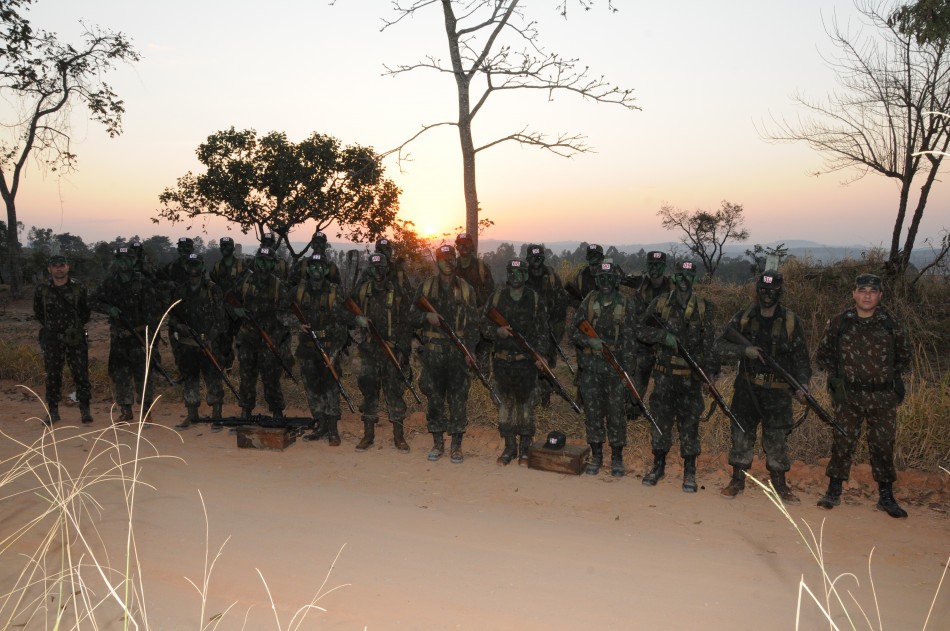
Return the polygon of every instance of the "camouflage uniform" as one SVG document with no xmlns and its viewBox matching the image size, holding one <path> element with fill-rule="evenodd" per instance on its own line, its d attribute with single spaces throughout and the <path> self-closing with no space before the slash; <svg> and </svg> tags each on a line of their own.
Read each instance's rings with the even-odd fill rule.
<svg viewBox="0 0 950 631">
<path fill-rule="evenodd" d="M 393 283 L 389 264 L 384 254 L 378 253 L 370 257 L 369 278 L 359 286 L 354 297 L 364 316 L 375 328 L 399 361 L 403 370 L 408 373 L 412 334 L 408 321 L 408 315 L 412 296 L 403 293 L 403 287 Z M 403 453 L 410 451 L 405 441 L 404 426 L 407 410 L 404 398 L 405 385 L 402 376 L 372 335 L 364 335 L 359 347 L 361 366 L 358 383 L 362 397 L 361 412 L 364 425 L 364 437 L 357 449 L 365 451 L 374 441 L 374 426 L 378 421 L 379 395 L 381 389 L 387 405 L 389 420 L 393 424 L 394 444 Z M 382 275 L 382 282 L 376 283 L 376 274 Z"/>
<path fill-rule="evenodd" d="M 427 429 L 433 436 L 433 449 L 428 456 L 430 460 L 437 460 L 443 453 L 443 434 L 448 431 L 453 437 L 453 461 L 461 463 L 461 439 L 467 427 L 467 401 L 471 379 L 470 370 L 463 356 L 440 326 L 428 323 L 425 312 L 415 307 L 410 313 L 410 323 L 413 328 L 421 328 L 422 348 L 422 366 L 419 385 L 427 400 Z M 448 275 L 440 271 L 423 282 L 417 292 L 414 304 L 424 295 L 467 347 L 478 338 L 475 291 L 467 282 L 453 274 Z M 440 247 L 437 253 L 438 264 L 455 266 L 456 261 L 454 247 L 446 245 Z"/>
<path fill-rule="evenodd" d="M 801 384 L 807 386 L 811 376 L 808 348 L 800 318 L 780 304 L 776 295 L 775 300 L 763 306 L 774 305 L 774 313 L 767 318 L 762 312 L 762 300 L 736 313 L 730 321 L 724 334 L 717 342 L 717 348 L 726 362 L 739 361 L 730 408 L 743 425 L 744 432 L 734 423 L 730 423 L 732 443 L 728 461 L 734 468 L 732 484 L 721 492 L 726 497 L 733 497 L 744 488 L 744 472 L 752 466 L 757 426 L 762 423 L 762 445 L 766 455 L 766 464 L 773 480 L 773 485 L 786 501 L 799 502 L 787 486 L 784 475 L 790 468 L 787 444 L 787 437 L 792 428 L 792 387 L 759 358 L 752 358 L 746 353 L 758 348 L 765 352 Z M 752 347 L 728 341 L 728 332 L 730 328 L 740 333 L 751 343 Z M 777 273 L 766 272 L 764 278 L 771 280 L 777 277 Z"/>
<path fill-rule="evenodd" d="M 220 419 L 223 400 L 223 378 L 192 336 L 189 327 L 214 351 L 219 336 L 228 324 L 221 288 L 203 276 L 203 263 L 199 255 L 193 254 L 187 265 L 201 275 L 178 286 L 172 299 L 180 301 L 169 316 L 171 335 L 179 343 L 178 369 L 183 381 L 183 396 L 188 415 L 182 424 L 183 428 L 198 420 L 198 409 L 200 405 L 200 383 L 202 376 L 206 386 L 206 402 L 213 408 L 212 419 Z M 215 354 L 219 362 L 220 356 Z"/>
<path fill-rule="evenodd" d="M 119 420 L 128 421 L 132 420 L 131 406 L 146 384 L 142 409 L 148 410 L 152 402 L 153 379 L 146 379 L 146 353 L 143 344 L 146 339 L 146 327 L 149 336 L 153 336 L 162 314 L 163 299 L 158 289 L 147 281 L 140 273 L 133 270 L 133 257 L 128 248 L 119 248 L 116 257 L 116 267 L 97 289 L 92 298 L 92 310 L 109 315 L 110 331 L 110 347 L 108 370 L 113 386 L 115 400 L 122 412 Z"/>
<path fill-rule="evenodd" d="M 234 256 L 234 241 L 229 237 L 222 237 L 218 243 L 223 257 L 215 262 L 209 274 L 210 280 L 217 285 L 225 296 L 239 286 L 246 272 L 246 266 L 245 261 Z M 216 356 L 220 357 L 223 365 L 230 370 L 234 360 L 234 340 L 240 325 L 240 320 L 234 313 L 231 305 L 226 300 L 224 305 L 227 321 L 214 342 L 213 346 Z"/>
<path fill-rule="evenodd" d="M 519 462 L 522 456 L 526 464 L 528 451 L 536 430 L 534 409 L 539 399 L 538 371 L 533 357 L 525 352 L 513 337 L 486 316 L 482 321 L 482 335 L 494 342 L 493 363 L 493 384 L 501 402 L 498 412 L 499 433 L 505 441 L 505 450 L 499 460 L 500 464 L 508 464 L 515 454 L 515 437 L 520 436 Z M 525 285 L 528 276 L 527 261 L 515 259 L 508 263 L 508 286 L 495 291 L 485 306 L 485 311 L 495 308 L 505 319 L 513 330 L 522 335 L 531 347 L 543 357 L 551 347 L 546 306 L 540 294 Z"/>
<path fill-rule="evenodd" d="M 565 286 L 568 296 L 569 305 L 577 309 L 584 298 L 592 291 L 596 290 L 595 277 L 600 265 L 605 260 L 602 246 L 595 244 L 589 244 L 587 250 L 586 258 L 587 264 L 575 274 L 574 278 L 569 281 Z"/>
<path fill-rule="evenodd" d="M 294 289 L 293 302 L 297 304 L 323 349 L 332 359 L 334 369 L 338 375 L 343 375 L 339 354 L 347 339 L 347 328 L 353 317 L 342 308 L 343 298 L 341 289 L 327 280 L 328 265 L 323 255 L 316 253 L 305 259 L 308 267 L 314 270 Z M 300 362 L 300 370 L 311 414 L 316 424 L 314 432 L 307 436 L 307 440 L 316 440 L 326 435 L 332 447 L 340 445 L 338 423 L 341 417 L 340 390 L 321 353 L 309 333 L 301 331 L 298 335 L 298 343 L 295 355 Z"/>
<path fill-rule="evenodd" d="M 644 308 L 661 295 L 669 295 L 674 289 L 671 278 L 661 272 L 659 275 L 648 274 L 644 275 L 637 289 L 636 294 Z M 650 381 L 655 360 L 655 353 L 653 347 L 647 344 L 641 344 L 637 355 L 636 378 L 638 387 L 641 393 L 645 393 Z M 666 255 L 662 252 L 652 251 L 647 253 L 648 259 L 647 263 L 648 269 L 652 266 L 665 268 Z"/>
<path fill-rule="evenodd" d="M 316 231 L 313 236 L 309 245 L 312 250 L 311 255 L 316 253 L 321 254 L 328 267 L 327 278 L 327 282 L 343 287 L 343 283 L 339 268 L 327 252 L 329 248 L 326 235 L 320 231 Z M 306 278 L 306 267 L 310 259 L 310 256 L 303 257 L 294 264 L 289 274 L 288 283 L 291 287 L 296 287 L 300 282 Z"/>
<path fill-rule="evenodd" d="M 543 264 L 544 256 L 544 246 L 528 245 L 527 252 L 529 273 L 527 282 L 527 286 L 536 292 L 542 297 L 548 317 L 548 328 L 553 339 L 560 343 L 564 335 L 566 324 L 568 297 L 563 287 L 561 279 L 551 267 Z M 554 369 L 557 364 L 558 355 L 554 343 L 547 343 L 545 352 L 540 351 L 544 357 L 550 368 Z M 551 388 L 545 385 L 546 381 L 542 385 L 543 395 L 550 395 Z M 537 262 L 540 256 L 540 264 Z"/>
<path fill-rule="evenodd" d="M 89 322 L 90 312 L 86 287 L 68 276 L 65 284 L 56 285 L 52 279 L 36 288 L 33 305 L 34 314 L 40 325 L 39 340 L 43 355 L 46 378 L 46 399 L 52 421 L 58 420 L 58 407 L 61 397 L 62 374 L 64 363 L 68 363 L 75 385 L 83 421 L 88 423 L 92 420 L 89 410 L 91 391 L 88 370 L 88 344 L 84 327 Z M 50 258 L 50 266 L 67 264 L 64 256 L 55 256 Z"/>
<path fill-rule="evenodd" d="M 290 280 L 290 270 L 286 259 L 280 254 L 276 236 L 273 232 L 265 232 L 262 236 L 260 244 L 260 248 L 266 248 L 273 252 L 274 256 L 275 265 L 272 273 L 278 278 L 287 286 L 295 286 Z"/>
<path fill-rule="evenodd" d="M 160 269 L 155 278 L 161 282 L 160 293 L 160 300 L 169 306 L 173 301 L 173 297 L 176 293 L 178 288 L 188 280 L 188 273 L 186 262 L 189 256 L 194 251 L 193 240 L 187 237 L 180 237 L 177 244 L 178 258 L 168 263 Z M 181 366 L 180 352 L 181 343 L 171 336 L 170 343 L 176 366 Z"/>
<path fill-rule="evenodd" d="M 701 451 L 699 432 L 699 420 L 704 408 L 702 383 L 676 349 L 676 340 L 683 344 L 689 354 L 711 379 L 715 379 L 720 367 L 720 361 L 715 349 L 714 307 L 712 303 L 696 295 L 691 289 L 695 278 L 695 269 L 691 261 L 683 261 L 679 276 L 687 277 L 688 291 L 676 289 L 668 295 L 659 296 L 648 306 L 643 318 L 644 325 L 640 331 L 640 340 L 655 347 L 654 385 L 649 400 L 649 406 L 661 431 L 651 426 L 651 443 L 655 461 L 653 468 L 643 479 L 643 484 L 652 485 L 665 475 L 665 458 L 672 445 L 672 430 L 675 423 L 678 430 L 681 455 L 684 459 L 683 491 L 696 492 L 695 463 Z M 654 318 L 664 325 L 655 327 Z"/>
<path fill-rule="evenodd" d="M 394 254 L 392 243 L 387 239 L 384 238 L 377 241 L 375 248 L 376 253 L 383 254 L 387 260 L 387 280 L 397 287 L 401 293 L 409 299 L 415 294 L 415 289 L 412 285 L 405 268 L 405 261 L 401 258 L 396 258 Z M 357 286 L 361 285 L 371 279 L 370 273 L 372 268 L 367 267 L 361 274 Z"/>
<path fill-rule="evenodd" d="M 475 293 L 475 307 L 480 310 L 495 290 L 495 283 L 489 268 L 475 253 L 471 236 L 463 232 L 456 237 L 456 247 L 458 254 L 457 276 L 471 285 Z M 485 373 L 490 372 L 491 364 L 490 360 L 491 348 L 491 341 L 481 335 L 472 349 L 477 359 L 479 368 Z"/>
<path fill-rule="evenodd" d="M 622 380 L 600 350 L 605 343 L 622 366 L 631 366 L 636 354 L 638 324 L 635 311 L 627 298 L 618 290 L 620 277 L 613 263 L 601 262 L 597 277 L 600 284 L 609 281 L 609 285 L 588 293 L 575 311 L 572 330 L 572 338 L 578 359 L 578 368 L 575 380 L 584 402 L 586 436 L 593 454 L 586 472 L 592 475 L 598 473 L 602 462 L 602 446 L 606 438 L 612 449 L 611 473 L 616 476 L 624 475 L 621 453 L 627 441 L 625 405 L 627 393 Z M 598 337 L 592 339 L 577 329 L 582 320 L 588 320 Z"/>
<path fill-rule="evenodd" d="M 282 417 L 285 404 L 281 386 L 281 378 L 284 373 L 280 360 L 290 369 L 293 361 L 288 352 L 290 336 L 287 319 L 289 300 L 286 288 L 282 281 L 270 270 L 258 269 L 259 259 L 266 258 L 271 262 L 275 261 L 272 250 L 261 247 L 255 259 L 255 271 L 247 275 L 235 293 L 242 306 L 235 310 L 242 321 L 237 338 L 239 350 L 240 376 L 240 393 L 245 417 L 250 417 L 256 403 L 256 386 L 259 374 L 263 383 L 265 399 L 272 414 L 276 417 Z M 255 325 L 256 323 L 267 333 L 281 354 L 280 359 L 269 349 Z"/>
</svg>

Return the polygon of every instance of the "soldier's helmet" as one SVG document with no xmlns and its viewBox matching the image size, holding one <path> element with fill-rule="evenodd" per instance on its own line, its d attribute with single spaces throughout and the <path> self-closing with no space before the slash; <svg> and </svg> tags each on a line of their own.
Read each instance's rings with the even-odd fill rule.
<svg viewBox="0 0 950 631">
<path fill-rule="evenodd" d="M 177 244 L 177 248 L 180 253 L 191 253 L 194 248 L 194 242 L 191 238 L 185 237 L 179 237 Z"/>
<path fill-rule="evenodd" d="M 586 253 L 586 259 L 589 265 L 594 265 L 603 261 L 604 257 L 604 250 L 602 246 L 597 244 L 589 244 Z"/>
<path fill-rule="evenodd" d="M 455 260 L 457 257 L 456 251 L 454 247 L 450 245 L 445 244 L 436 249 L 436 260 Z"/>
<path fill-rule="evenodd" d="M 529 262 L 543 262 L 545 258 L 545 250 L 543 245 L 535 244 L 529 244 L 526 249 L 526 257 Z"/>
<path fill-rule="evenodd" d="M 376 242 L 375 247 L 375 251 L 386 256 L 388 259 L 392 258 L 393 250 L 393 246 L 390 240 L 386 238 L 381 238 Z"/>
</svg>

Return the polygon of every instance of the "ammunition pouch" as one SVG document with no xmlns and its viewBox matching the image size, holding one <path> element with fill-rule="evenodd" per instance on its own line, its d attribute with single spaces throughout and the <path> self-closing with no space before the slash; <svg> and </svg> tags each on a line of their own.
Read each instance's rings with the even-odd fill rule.
<svg viewBox="0 0 950 631">
<path fill-rule="evenodd" d="M 835 377 L 828 379 L 828 388 L 833 404 L 838 407 L 846 405 L 848 400 L 845 380 Z"/>
<path fill-rule="evenodd" d="M 85 333 L 84 329 L 77 327 L 69 327 L 62 333 L 62 339 L 65 345 L 72 347 L 81 345 L 85 340 Z"/>
</svg>

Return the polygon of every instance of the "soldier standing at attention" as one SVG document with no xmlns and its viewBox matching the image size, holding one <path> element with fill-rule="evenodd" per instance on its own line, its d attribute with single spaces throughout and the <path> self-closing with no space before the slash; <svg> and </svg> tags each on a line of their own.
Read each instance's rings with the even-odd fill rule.
<svg viewBox="0 0 950 631">
<path fill-rule="evenodd" d="M 540 295 L 546 309 L 550 339 L 545 345 L 546 351 L 537 350 L 542 354 L 552 370 L 556 367 L 558 356 L 554 343 L 560 343 L 565 331 L 568 299 L 560 278 L 552 268 L 545 264 L 545 250 L 543 245 L 529 244 L 526 249 L 528 268 L 528 277 L 526 285 Z M 541 381 L 541 403 L 547 405 L 550 399 L 551 387 L 545 379 Z"/>
<path fill-rule="evenodd" d="M 631 365 L 636 351 L 636 337 L 638 326 L 635 311 L 619 289 L 621 278 L 614 263 L 601 261 L 595 280 L 596 290 L 587 294 L 574 314 L 572 341 L 576 349 L 578 360 L 576 382 L 584 402 L 585 422 L 587 441 L 591 448 L 591 457 L 584 473 L 597 475 L 603 463 L 603 444 L 606 438 L 611 447 L 611 475 L 618 478 L 625 475 L 622 453 L 626 443 L 626 423 L 625 402 L 627 394 L 623 383 L 602 353 L 603 345 L 607 344 L 622 365 Z M 577 327 L 585 318 L 597 332 L 597 337 L 589 337 L 578 330 Z"/>
<path fill-rule="evenodd" d="M 512 337 L 512 329 L 520 333 L 536 352 L 545 357 L 550 346 L 548 323 L 545 303 L 538 293 L 526 286 L 529 273 L 527 261 L 515 258 L 508 262 L 507 269 L 507 284 L 493 293 L 484 309 L 496 308 L 507 321 L 510 327 L 500 327 L 486 317 L 482 323 L 483 335 L 494 342 L 492 375 L 501 403 L 499 407 L 499 432 L 505 443 L 504 450 L 497 460 L 498 464 L 507 465 L 517 456 L 520 464 L 527 464 L 529 450 L 536 430 L 534 410 L 539 398 L 538 368 L 532 356 L 519 346 Z M 516 442 L 520 436 L 520 445 Z"/>
<path fill-rule="evenodd" d="M 212 407 L 211 418 L 218 421 L 222 418 L 223 384 L 221 375 L 192 336 L 193 331 L 202 343 L 206 344 L 213 350 L 220 332 L 226 328 L 228 321 L 225 313 L 221 289 L 205 277 L 204 261 L 200 255 L 193 253 L 187 258 L 185 265 L 188 272 L 188 280 L 177 288 L 172 300 L 181 300 L 168 316 L 173 337 L 179 344 L 178 369 L 183 381 L 183 397 L 187 412 L 186 417 L 175 429 L 184 429 L 199 421 L 198 411 L 200 404 L 200 382 L 203 375 L 205 383 L 207 404 Z M 213 424 L 211 428 L 215 431 L 220 430 L 220 425 Z"/>
<path fill-rule="evenodd" d="M 715 351 L 714 307 L 712 303 L 696 295 L 693 290 L 696 277 L 695 263 L 683 260 L 673 278 L 675 288 L 670 294 L 658 296 L 647 308 L 640 331 L 640 340 L 655 347 L 654 385 L 649 404 L 662 433 L 651 426 L 654 464 L 642 480 L 643 485 L 654 486 L 665 476 L 666 456 L 672 445 L 672 428 L 675 422 L 678 429 L 681 455 L 684 459 L 683 492 L 697 493 L 696 461 L 701 449 L 699 434 L 699 420 L 704 408 L 703 394 L 706 387 L 679 354 L 677 341 L 683 345 L 688 353 L 711 379 L 715 379 L 720 367 L 719 358 Z"/>
<path fill-rule="evenodd" d="M 340 270 L 328 252 L 329 247 L 327 236 L 322 231 L 318 230 L 313 233 L 309 246 L 312 251 L 311 254 L 321 254 L 325 263 L 328 267 L 327 278 L 327 282 L 342 287 L 343 283 L 341 277 Z M 306 270 L 310 257 L 305 256 L 293 266 L 288 282 L 291 287 L 296 286 L 300 281 L 305 279 Z"/>
<path fill-rule="evenodd" d="M 732 444 L 728 460 L 733 470 L 731 482 L 721 491 L 722 498 L 733 499 L 745 489 L 745 473 L 752 465 L 757 425 L 762 423 L 762 444 L 773 487 L 784 502 L 796 504 L 800 501 L 786 483 L 786 474 L 790 467 L 787 444 L 787 437 L 792 428 L 792 395 L 804 402 L 804 391 L 792 392 L 789 384 L 776 374 L 762 358 L 761 353 L 765 352 L 806 388 L 811 376 L 809 354 L 800 318 L 780 303 L 783 290 L 783 276 L 779 271 L 767 270 L 759 276 L 756 285 L 756 302 L 735 314 L 717 343 L 717 348 L 726 362 L 739 361 L 730 407 L 745 428 L 745 433 L 734 423 L 730 423 Z M 729 328 L 738 332 L 753 345 L 747 346 L 729 341 Z"/>
<path fill-rule="evenodd" d="M 224 296 L 235 289 L 243 279 L 246 269 L 245 262 L 235 256 L 235 244 L 233 238 L 225 236 L 219 240 L 219 249 L 222 257 L 212 267 L 209 277 L 220 289 Z M 223 366 L 228 370 L 233 366 L 234 358 L 233 344 L 240 324 L 239 318 L 234 314 L 232 306 L 225 301 L 224 308 L 227 315 L 227 321 L 215 340 L 213 347 L 217 356 L 221 358 Z"/>
<path fill-rule="evenodd" d="M 43 355 L 46 378 L 46 398 L 50 425 L 60 420 L 59 407 L 64 362 L 68 363 L 76 388 L 82 423 L 89 423 L 93 421 L 90 410 L 91 388 L 88 371 L 88 346 L 85 327 L 91 317 L 86 287 L 69 276 L 69 265 L 65 256 L 57 254 L 50 257 L 48 263 L 49 281 L 36 287 L 33 306 L 34 314 L 40 325 L 39 340 Z"/>
<path fill-rule="evenodd" d="M 444 434 L 447 430 L 451 435 L 450 458 L 456 464 L 463 462 L 462 441 L 467 425 L 467 400 L 472 378 L 467 361 L 440 326 L 440 315 L 467 346 L 478 339 L 475 292 L 471 285 L 456 274 L 458 263 L 454 247 L 442 244 L 436 252 L 437 273 L 423 281 L 416 295 L 416 302 L 424 295 L 437 311 L 438 315 L 414 307 L 409 318 L 412 328 L 422 328 L 422 367 L 419 384 L 422 392 L 427 398 L 427 428 L 433 437 L 433 447 L 427 457 L 431 462 L 440 459 L 444 452 Z"/>
<path fill-rule="evenodd" d="M 286 284 L 289 278 L 289 271 L 287 262 L 280 254 L 278 248 L 278 240 L 274 232 L 264 232 L 261 237 L 260 247 L 269 249 L 273 253 L 273 257 L 275 262 L 273 272 L 281 281 Z"/>
<path fill-rule="evenodd" d="M 293 301 L 299 306 L 309 325 L 300 325 L 303 330 L 299 335 L 296 353 L 311 415 L 315 423 L 314 430 L 303 439 L 311 441 L 327 437 L 330 445 L 335 447 L 341 444 L 338 426 L 341 416 L 340 391 L 320 351 L 315 344 L 310 334 L 317 338 L 327 355 L 332 358 L 333 366 L 338 375 L 342 374 L 339 353 L 347 338 L 347 327 L 352 317 L 342 307 L 343 297 L 338 286 L 328 281 L 329 265 L 323 254 L 314 253 L 305 259 L 305 277 L 293 290 Z"/>
<path fill-rule="evenodd" d="M 903 400 L 905 393 L 903 374 L 909 367 L 912 355 L 907 331 L 881 303 L 883 295 L 881 277 L 871 274 L 861 274 L 856 279 L 852 295 L 854 306 L 830 319 L 815 356 L 819 367 L 826 370 L 836 418 L 848 436 L 834 435 L 831 458 L 825 471 L 830 480 L 826 492 L 817 505 L 828 510 L 840 504 L 843 482 L 849 479 L 853 453 L 860 436 L 862 424 L 867 423 L 867 437 L 872 474 L 879 487 L 878 509 L 896 518 L 906 518 L 907 514 L 894 498 L 892 486 L 895 480 L 894 449 L 897 425 L 897 407 Z"/>
<path fill-rule="evenodd" d="M 649 251 L 647 255 L 647 272 L 645 276 L 641 276 L 640 282 L 636 292 L 643 305 L 648 305 L 656 298 L 661 295 L 667 295 L 674 290 L 672 279 L 666 274 L 667 268 L 667 257 L 665 253 L 660 251 Z M 637 385 L 643 395 L 646 391 L 652 372 L 655 359 L 653 346 L 641 344 L 638 351 L 636 371 Z"/>
<path fill-rule="evenodd" d="M 144 345 L 155 332 L 160 319 L 162 299 L 157 289 L 135 270 L 134 254 L 129 247 L 121 247 L 116 250 L 113 271 L 97 289 L 92 298 L 92 310 L 108 314 L 110 326 L 110 349 L 108 363 L 109 376 L 112 381 L 115 400 L 120 409 L 119 421 L 124 422 L 133 420 L 132 407 L 137 393 L 141 393 L 144 385 L 145 391 L 142 409 L 146 412 L 151 406 L 153 385 L 151 379 L 146 379 L 147 374 L 146 351 Z"/>
<path fill-rule="evenodd" d="M 589 244 L 586 251 L 586 259 L 587 265 L 577 272 L 573 279 L 570 280 L 565 287 L 569 295 L 569 304 L 576 308 L 588 294 L 596 289 L 595 280 L 596 273 L 599 273 L 600 265 L 605 259 L 603 246 L 596 244 Z"/>
<path fill-rule="evenodd" d="M 407 319 L 412 296 L 404 293 L 403 288 L 394 282 L 387 256 L 375 252 L 369 259 L 368 277 L 357 289 L 354 299 L 364 315 L 356 317 L 356 324 L 362 328 L 368 328 L 371 323 L 392 351 L 403 370 L 408 370 L 412 335 Z M 358 385 L 362 396 L 361 417 L 364 427 L 364 435 L 356 447 L 356 451 L 366 451 L 375 441 L 375 426 L 378 421 L 379 394 L 382 389 L 393 430 L 394 445 L 401 454 L 411 451 L 405 439 L 404 423 L 407 411 L 404 395 L 405 385 L 401 375 L 377 340 L 368 334 L 359 345 L 361 364 Z"/>
</svg>

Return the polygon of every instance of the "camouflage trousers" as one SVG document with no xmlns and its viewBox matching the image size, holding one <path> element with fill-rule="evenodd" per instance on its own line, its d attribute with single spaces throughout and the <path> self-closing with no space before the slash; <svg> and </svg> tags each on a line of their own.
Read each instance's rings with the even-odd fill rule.
<svg viewBox="0 0 950 631">
<path fill-rule="evenodd" d="M 263 383 L 264 397 L 271 411 L 283 410 L 285 406 L 281 385 L 281 378 L 284 372 L 278 359 L 263 342 L 258 333 L 254 331 L 253 335 L 238 335 L 240 372 L 240 386 L 239 391 L 245 407 L 253 409 L 256 404 L 256 392 L 257 380 L 259 375 Z"/>
<path fill-rule="evenodd" d="M 668 452 L 672 445 L 672 430 L 675 423 L 678 430 L 680 447 L 680 453 L 682 457 L 699 455 L 701 451 L 699 432 L 699 420 L 704 408 L 704 403 L 701 386 L 690 374 L 680 375 L 672 375 L 654 370 L 654 387 L 649 400 L 649 407 L 661 430 L 662 434 L 651 424 L 651 444 L 654 451 Z"/>
<path fill-rule="evenodd" d="M 321 357 L 307 357 L 305 358 L 298 358 L 300 362 L 300 370 L 311 416 L 316 421 L 339 420 L 341 416 L 340 391 L 332 375 Z M 339 358 L 334 361 L 334 368 L 341 375 Z"/>
<path fill-rule="evenodd" d="M 183 396 L 186 407 L 198 407 L 201 401 L 200 384 L 202 377 L 206 387 L 206 400 L 209 405 L 218 405 L 223 403 L 223 381 L 221 375 L 206 356 L 202 350 L 195 346 L 182 343 L 179 347 L 178 356 L 178 369 L 183 382 Z"/>
<path fill-rule="evenodd" d="M 471 380 L 469 369 L 461 355 L 454 347 L 432 350 L 430 345 L 425 348 L 422 357 L 422 367 L 419 383 L 420 389 L 427 399 L 427 431 L 432 432 L 464 433 L 467 427 L 467 403 Z"/>
<path fill-rule="evenodd" d="M 403 395 L 406 387 L 398 371 L 391 361 L 379 351 L 360 348 L 361 367 L 357 382 L 362 396 L 362 401 L 360 408 L 363 422 L 376 422 L 378 418 L 380 392 L 381 390 L 388 409 L 389 420 L 393 422 L 401 422 L 405 419 L 407 408 Z M 407 365 L 404 370 L 409 370 Z"/>
<path fill-rule="evenodd" d="M 77 398 L 80 403 L 88 404 L 91 398 L 91 389 L 88 370 L 88 346 L 85 337 L 79 345 L 69 346 L 61 342 L 46 342 L 43 346 L 44 369 L 46 373 L 46 400 L 49 405 L 56 405 L 61 401 L 62 378 L 64 364 L 68 364 L 76 390 Z"/>
<path fill-rule="evenodd" d="M 626 445 L 626 433 L 627 429 L 625 408 L 627 393 L 618 375 L 602 356 L 585 353 L 578 356 L 578 369 L 575 381 L 584 404 L 586 437 L 589 444 L 602 444 L 606 439 L 610 445 Z"/>
<path fill-rule="evenodd" d="M 501 436 L 533 436 L 536 430 L 535 419 L 535 408 L 539 399 L 539 387 L 538 370 L 530 359 L 511 361 L 495 359 L 493 361 L 493 384 L 501 401 L 498 412 L 499 431 Z"/>
<path fill-rule="evenodd" d="M 896 399 L 892 399 L 891 404 L 878 407 L 868 407 L 852 401 L 842 406 L 834 406 L 835 416 L 847 435 L 843 437 L 838 431 L 833 432 L 833 441 L 831 458 L 826 468 L 826 475 L 831 478 L 849 480 L 854 451 L 860 436 L 862 426 L 866 420 L 869 455 L 873 479 L 879 483 L 893 483 L 896 479 L 896 471 L 894 463 L 894 450 L 897 424 Z"/>
<path fill-rule="evenodd" d="M 144 348 L 138 340 L 121 329 L 112 328 L 110 339 L 110 350 L 108 362 L 108 372 L 113 385 L 115 402 L 119 405 L 131 405 L 135 402 L 136 396 L 142 394 L 143 383 L 146 387 L 143 403 L 143 408 L 147 410 L 153 399 L 153 377 L 149 377 L 146 384 L 146 356 Z"/>
<path fill-rule="evenodd" d="M 792 426 L 792 394 L 788 388 L 764 388 L 749 383 L 745 376 L 739 375 L 734 385 L 734 393 L 730 407 L 745 429 L 744 433 L 734 422 L 730 421 L 732 444 L 729 456 L 729 465 L 746 469 L 750 468 L 753 459 L 757 428 L 761 422 L 762 428 L 762 447 L 765 452 L 767 469 L 771 472 L 787 472 L 790 468 L 790 461 L 788 456 L 787 439 Z"/>
</svg>

